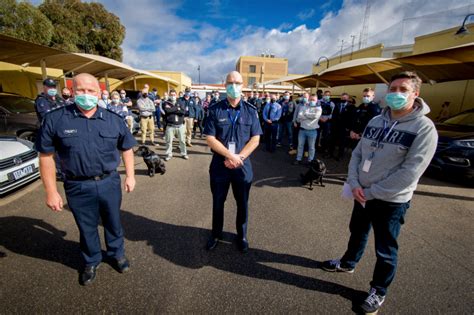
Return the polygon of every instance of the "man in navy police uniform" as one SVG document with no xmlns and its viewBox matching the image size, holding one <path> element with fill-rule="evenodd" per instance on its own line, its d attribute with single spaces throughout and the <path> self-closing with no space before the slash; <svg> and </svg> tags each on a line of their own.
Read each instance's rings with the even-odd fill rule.
<svg viewBox="0 0 474 315">
<path fill-rule="evenodd" d="M 224 213 L 224 204 L 231 184 L 237 207 L 236 227 L 237 231 L 237 248 L 244 253 L 248 251 L 247 231 L 248 215 L 248 199 L 253 176 L 252 167 L 249 157 L 252 152 L 257 148 L 262 131 L 260 125 L 256 107 L 246 102 L 241 99 L 241 91 L 243 82 L 241 74 L 233 70 L 226 76 L 226 86 L 227 98 L 209 107 L 209 113 L 204 132 L 207 136 L 207 142 L 214 154 L 210 166 L 210 182 L 213 199 L 213 213 L 212 234 L 207 244 L 207 249 L 211 250 L 215 248 L 222 236 Z"/>
<path fill-rule="evenodd" d="M 43 92 L 36 97 L 35 104 L 35 109 L 39 122 L 41 122 L 45 115 L 47 113 L 56 108 L 66 105 L 64 100 L 58 95 L 58 92 L 56 87 L 57 83 L 52 79 L 48 78 L 43 81 Z"/>
<path fill-rule="evenodd" d="M 67 201 L 80 232 L 80 248 L 85 267 L 80 274 L 79 282 L 83 285 L 88 285 L 95 280 L 97 266 L 102 262 L 102 257 L 98 226 L 101 218 L 105 232 L 105 241 L 107 248 L 107 255 L 114 267 L 120 272 L 129 270 L 129 262 L 125 256 L 123 232 L 120 220 L 121 190 L 120 177 L 116 170 L 120 163 L 119 149 L 121 151 L 126 170 L 124 189 L 130 193 L 135 187 L 133 147 L 136 142 L 121 117 L 112 112 L 97 106 L 100 90 L 98 80 L 89 74 L 79 74 L 74 79 L 75 104 L 54 110 L 45 115 L 35 146 L 40 153 L 40 171 L 46 194 L 46 205 L 54 211 L 61 211 L 63 207 L 63 200 L 56 187 L 54 152 L 59 154 L 62 171 L 65 175 L 64 185 Z"/>
</svg>

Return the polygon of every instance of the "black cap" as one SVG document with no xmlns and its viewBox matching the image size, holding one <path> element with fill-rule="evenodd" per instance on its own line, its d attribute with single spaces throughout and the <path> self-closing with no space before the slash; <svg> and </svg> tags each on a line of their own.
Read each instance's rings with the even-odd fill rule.
<svg viewBox="0 0 474 315">
<path fill-rule="evenodd" d="M 186 87 L 188 88 L 185 88 L 185 92 L 190 92 L 191 91 L 190 88 Z"/>
<path fill-rule="evenodd" d="M 55 81 L 52 79 L 48 78 L 43 81 L 43 85 L 49 87 L 56 87 L 56 81 Z"/>
</svg>

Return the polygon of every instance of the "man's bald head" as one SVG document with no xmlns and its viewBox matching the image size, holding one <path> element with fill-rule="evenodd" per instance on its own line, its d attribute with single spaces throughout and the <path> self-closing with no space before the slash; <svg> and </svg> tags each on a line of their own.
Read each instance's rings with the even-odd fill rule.
<svg viewBox="0 0 474 315">
<path fill-rule="evenodd" d="M 93 76 L 90 74 L 86 73 L 83 73 L 76 75 L 73 80 L 73 86 L 74 94 L 76 95 L 87 94 L 97 96 L 99 95 L 100 88 L 98 80 Z"/>
<path fill-rule="evenodd" d="M 231 71 L 231 72 L 227 74 L 226 79 L 226 84 L 234 84 L 232 83 L 238 84 L 242 84 L 243 82 L 243 81 L 242 77 L 240 73 L 236 71 Z"/>
</svg>

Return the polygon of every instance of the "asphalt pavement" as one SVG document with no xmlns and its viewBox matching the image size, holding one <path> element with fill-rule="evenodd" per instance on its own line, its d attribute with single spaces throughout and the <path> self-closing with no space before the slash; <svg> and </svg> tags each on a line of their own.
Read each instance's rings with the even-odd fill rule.
<svg viewBox="0 0 474 315">
<path fill-rule="evenodd" d="M 95 283 L 87 287 L 78 285 L 78 270 L 80 263 L 77 228 L 70 210 L 54 213 L 44 205 L 44 189 L 38 182 L 10 197 L 0 205 L 0 253 L 4 254 L 0 261 L 0 314 L 21 313 L 198 313 L 214 314 L 233 313 L 284 313 L 353 314 L 353 304 L 364 298 L 369 286 L 375 262 L 373 233 L 364 256 L 354 274 L 328 273 L 318 268 L 321 261 L 340 257 L 344 253 L 349 236 L 348 225 L 353 203 L 340 197 L 348 159 L 340 162 L 325 158 L 328 170 L 324 188 L 317 186 L 311 191 L 299 183 L 299 174 L 305 171 L 305 166 L 291 166 L 292 159 L 282 147 L 272 154 L 258 148 L 252 158 L 255 176 L 250 198 L 250 216 L 248 236 L 251 248 L 247 254 L 241 254 L 234 244 L 236 204 L 230 191 L 226 204 L 224 241 L 211 253 L 204 249 L 211 227 L 212 215 L 208 168 L 212 154 L 203 140 L 195 140 L 187 161 L 179 157 L 177 149 L 173 159 L 168 162 L 166 175 L 146 176 L 146 166 L 140 157 L 135 157 L 137 186 L 135 192 L 123 195 L 122 220 L 125 232 L 126 254 L 132 263 L 130 273 L 120 274 L 107 264 L 101 263 Z M 473 227 L 474 189 L 424 176 L 415 194 L 399 239 L 399 269 L 380 313 L 393 314 L 472 314 L 474 310 L 474 240 Z M 160 138 L 161 147 L 155 150 L 163 155 L 164 146 Z"/>
</svg>

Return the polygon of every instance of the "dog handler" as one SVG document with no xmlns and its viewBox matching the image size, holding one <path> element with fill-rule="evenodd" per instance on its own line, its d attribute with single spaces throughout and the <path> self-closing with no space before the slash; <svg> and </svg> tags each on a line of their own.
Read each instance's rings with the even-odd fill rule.
<svg viewBox="0 0 474 315">
<path fill-rule="evenodd" d="M 119 150 L 121 151 L 126 170 L 124 185 L 125 191 L 132 192 L 135 186 L 133 147 L 136 142 L 123 120 L 119 115 L 98 106 L 99 84 L 96 78 L 89 74 L 82 73 L 76 76 L 73 82 L 75 104 L 60 108 L 45 115 L 35 146 L 40 153 L 40 171 L 46 194 L 46 205 L 54 211 L 61 211 L 63 207 L 63 200 L 56 187 L 54 152 L 59 154 L 62 170 L 65 175 L 64 187 L 68 204 L 73 214 L 80 233 L 80 248 L 85 267 L 81 272 L 79 280 L 82 285 L 88 285 L 95 280 L 97 267 L 102 261 L 101 245 L 98 230 L 98 225 L 101 217 L 104 228 L 107 255 L 120 273 L 129 270 L 129 262 L 125 256 L 123 232 L 120 220 L 121 193 L 120 176 L 116 170 L 120 163 Z"/>
<path fill-rule="evenodd" d="M 347 250 L 341 259 L 327 261 L 322 264 L 323 270 L 352 273 L 363 254 L 371 227 L 374 229 L 376 255 L 377 259 L 368 296 L 360 306 L 365 313 L 375 313 L 384 302 L 387 290 L 396 274 L 398 246 L 397 239 L 412 197 L 419 179 L 429 164 L 436 150 L 438 136 L 433 122 L 425 116 L 431 111 L 428 106 L 419 96 L 422 81 L 414 72 L 403 72 L 392 77 L 385 99 L 387 106 L 380 115 L 373 118 L 366 127 L 358 144 L 353 152 L 349 167 L 348 181 L 355 201 L 349 228 L 351 233 Z"/>
<path fill-rule="evenodd" d="M 224 204 L 231 184 L 237 207 L 237 213 L 236 224 L 238 249 L 244 253 L 248 251 L 247 231 L 248 215 L 248 199 L 253 176 L 252 167 L 249 157 L 252 152 L 257 148 L 262 132 L 256 107 L 246 102 L 241 99 L 241 92 L 243 81 L 239 72 L 233 71 L 226 76 L 226 86 L 227 98 L 210 106 L 204 132 L 207 136 L 207 142 L 214 154 L 210 166 L 210 182 L 213 199 L 213 213 L 212 234 L 207 244 L 207 249 L 211 250 L 215 248 L 222 237 L 224 214 Z"/>
</svg>

